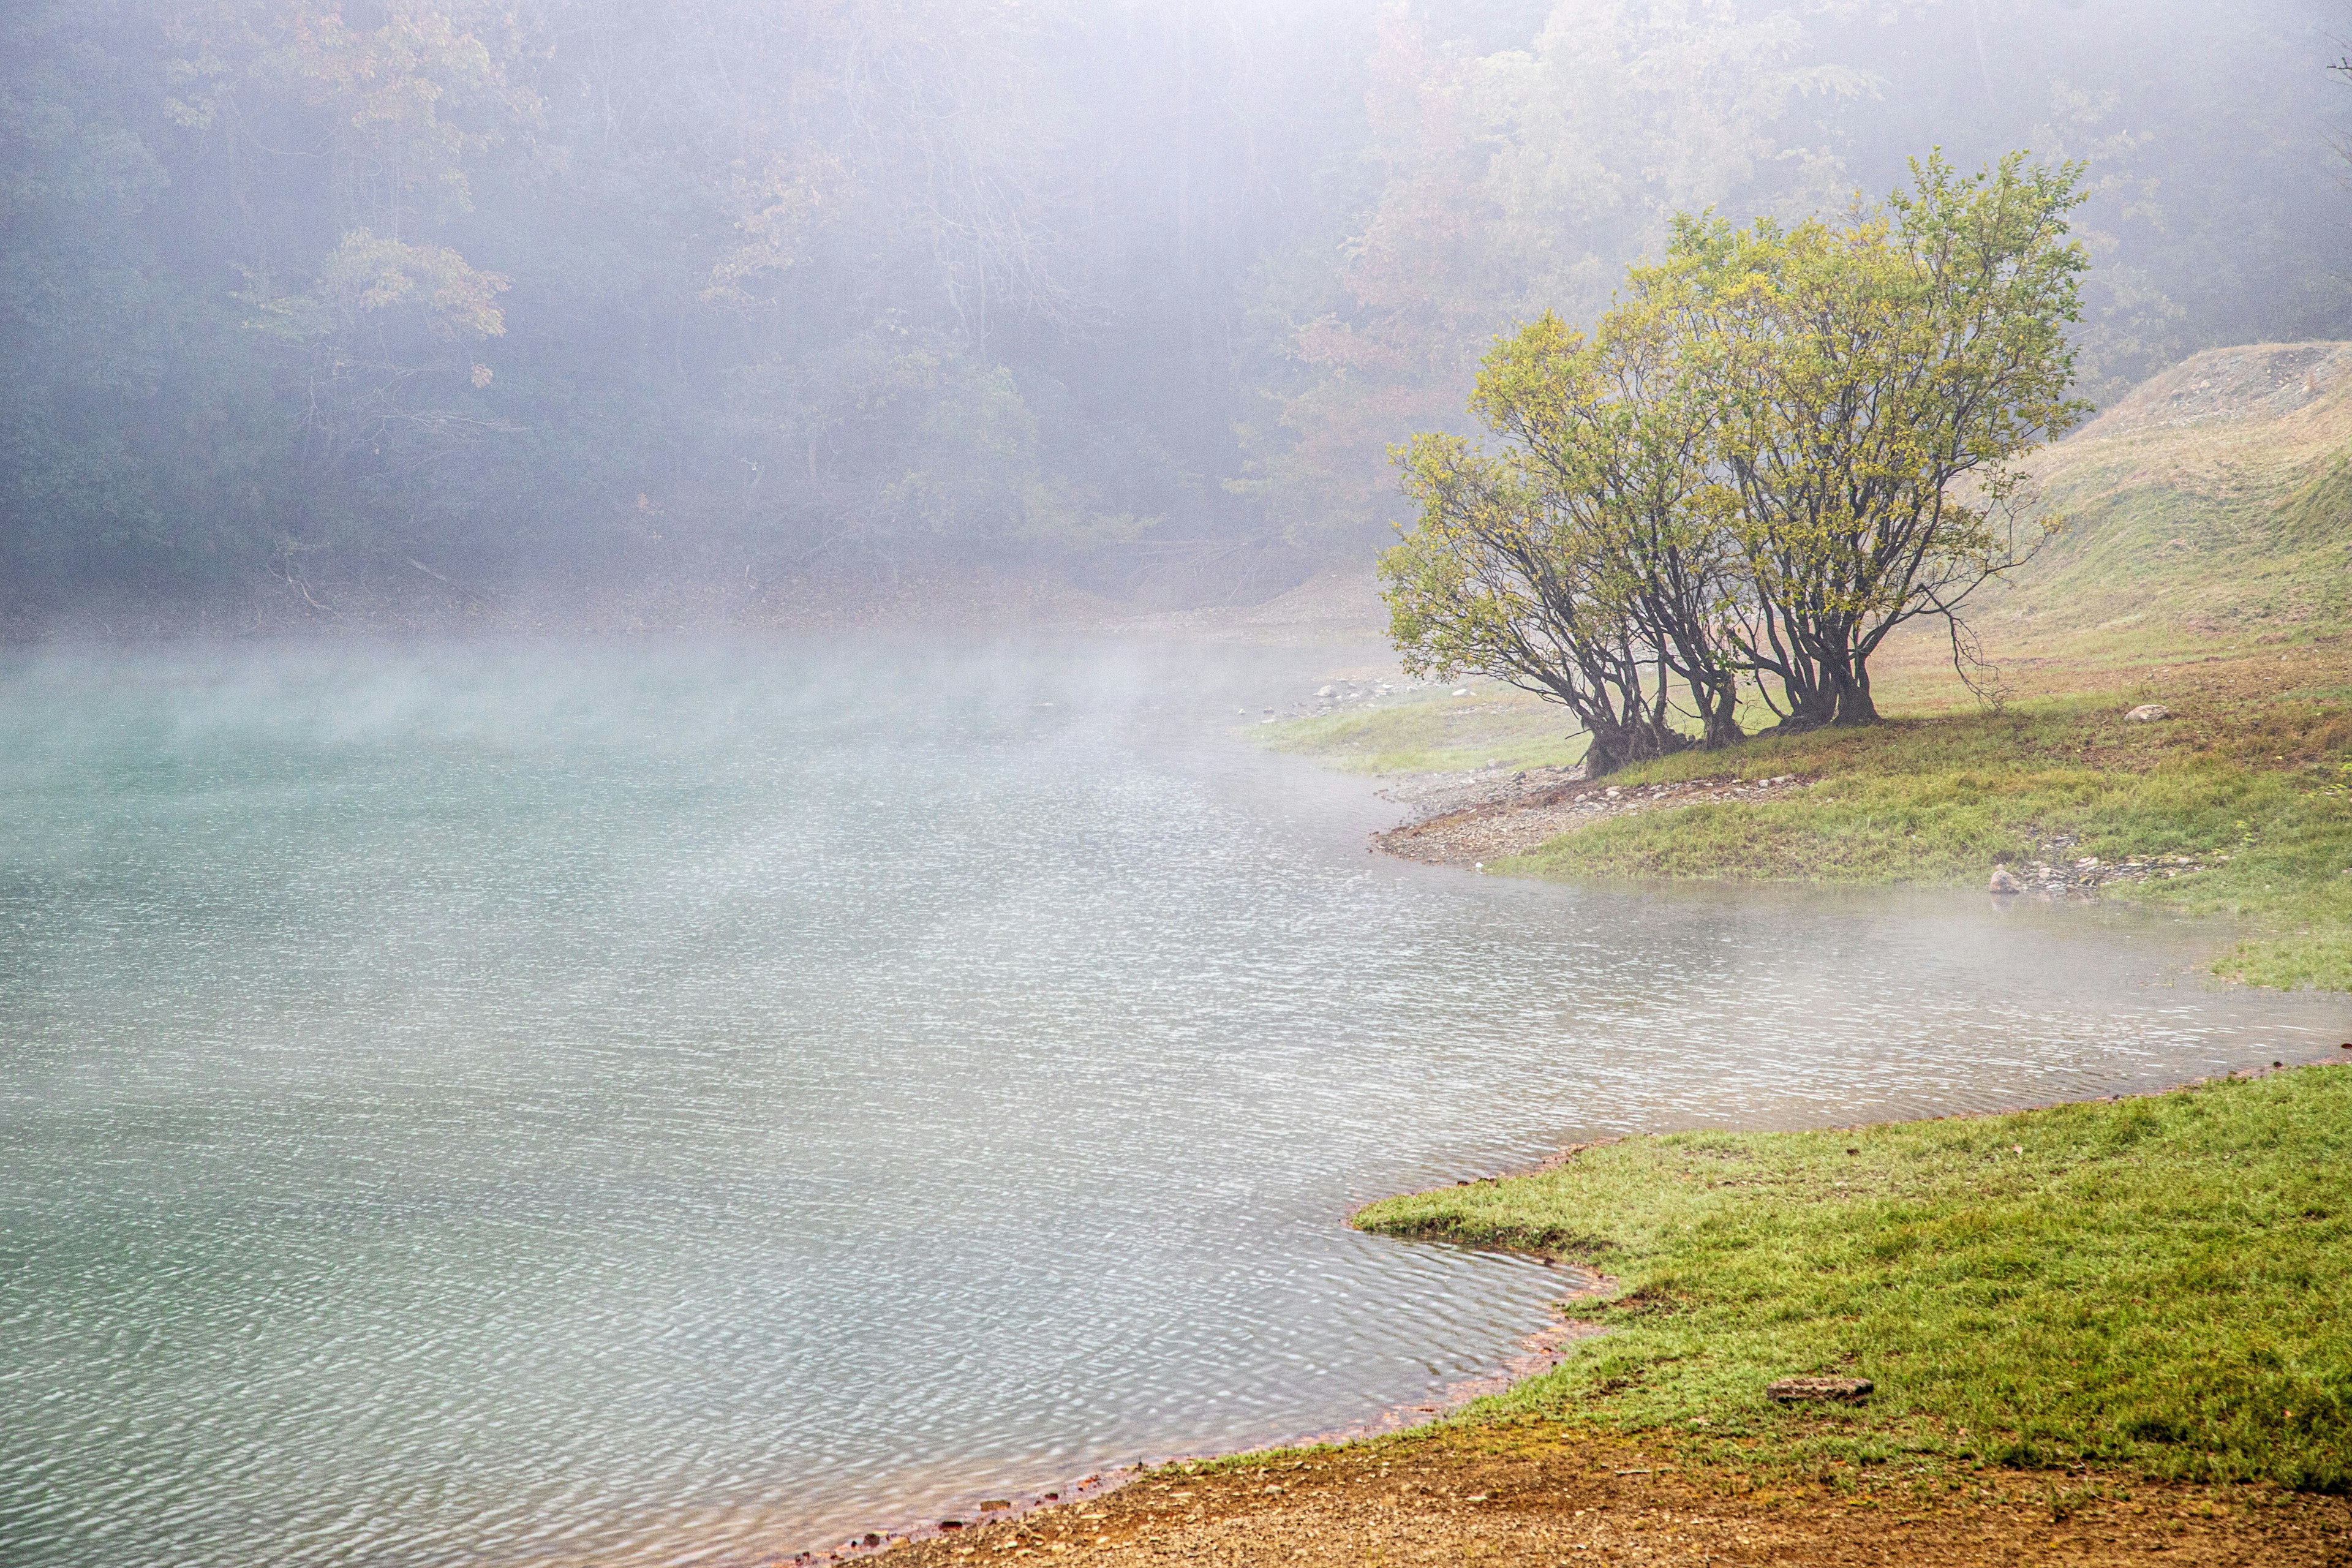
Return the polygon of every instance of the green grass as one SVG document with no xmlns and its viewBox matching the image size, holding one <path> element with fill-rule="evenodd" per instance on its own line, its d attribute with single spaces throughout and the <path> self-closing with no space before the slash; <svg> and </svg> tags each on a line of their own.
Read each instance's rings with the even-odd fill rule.
<svg viewBox="0 0 2352 1568">
<path fill-rule="evenodd" d="M 1801 794 L 1762 804 L 1692 806 L 1621 817 L 1558 839 L 1499 869 L 1554 877 L 1981 885 L 1997 858 L 2035 859 L 2053 838 L 2074 837 L 2066 858 L 2194 855 L 2208 864 L 2190 875 L 2110 889 L 2106 896 L 2242 920 L 2248 933 L 2216 965 L 2224 974 L 2259 984 L 2352 990 L 2352 731 L 2343 701 L 2288 695 L 2252 709 L 2189 700 L 2179 719 L 2155 726 L 2125 723 L 2116 697 L 2044 700 L 2007 712 L 1891 722 L 1868 731 L 1759 740 L 1727 755 L 1686 754 L 1623 774 L 1628 784 L 1682 777 L 1801 775 L 1819 780 Z"/>
<path fill-rule="evenodd" d="M 1540 1252 L 1597 1266 L 1622 1287 L 1618 1297 L 1570 1310 L 1608 1328 L 1552 1371 L 1467 1410 L 1471 1422 L 1533 1415 L 1607 1429 L 1721 1439 L 1786 1458 L 2119 1467 L 2162 1479 L 2270 1481 L 2305 1489 L 2352 1490 L 2352 1068 L 2329 1066 L 2132 1100 L 1828 1132 L 1647 1136 L 1586 1150 L 1556 1171 L 1385 1200 L 1355 1216 L 1363 1230 Z M 1781 1410 L 1763 1395 L 1772 1379 L 1806 1373 L 1866 1375 L 1878 1388 L 1865 1406 Z"/>
<path fill-rule="evenodd" d="M 2282 667 L 2274 655 L 2158 678 L 2146 670 L 2107 692 L 2032 698 L 1995 713 L 1967 707 L 1856 730 L 1756 738 L 1722 752 L 1689 752 L 1616 774 L 1614 784 L 1800 774 L 1813 785 L 1771 802 L 1685 806 L 1623 816 L 1575 832 L 1488 870 L 1580 879 L 1693 879 L 1982 886 L 1997 858 L 2045 858 L 2043 845 L 2072 837 L 2063 858 L 2198 857 L 2204 869 L 2105 894 L 2242 921 L 2242 937 L 2215 962 L 2218 973 L 2264 986 L 2352 989 L 2352 689 L 2332 652 L 2306 652 Z M 1528 699 L 1409 704 L 1269 727 L 1268 743 L 1371 772 L 1417 772 L 1499 760 L 1521 767 L 1573 754 L 1559 711 Z M 2126 708 L 2161 699 L 2177 716 L 2158 725 L 2125 722 Z"/>
</svg>

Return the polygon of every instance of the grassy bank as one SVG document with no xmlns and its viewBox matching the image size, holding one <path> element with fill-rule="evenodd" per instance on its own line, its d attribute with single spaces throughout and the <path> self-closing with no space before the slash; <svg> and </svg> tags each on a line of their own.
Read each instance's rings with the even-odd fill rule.
<svg viewBox="0 0 2352 1568">
<path fill-rule="evenodd" d="M 1570 1310 L 1608 1328 L 1549 1373 L 1471 1409 L 1477 1422 L 1526 1416 L 1618 1436 L 1654 1435 L 1735 1472 L 1808 1470 L 1848 1484 L 1886 1465 L 2074 1467 L 2206 1482 L 2258 1481 L 2338 1494 L 2352 1487 L 2352 1324 L 2341 1309 L 2352 1283 L 2352 1212 L 2340 1178 L 2352 1165 L 2352 1068 L 2319 1068 L 2133 1100 L 1808 1134 L 1645 1136 L 1583 1151 L 1556 1170 L 1380 1202 L 1356 1216 L 1362 1229 L 1574 1258 L 1607 1271 L 1623 1293 Z M 1763 1393 L 1774 1378 L 1808 1373 L 1868 1376 L 1878 1389 L 1861 1407 L 1775 1407 Z"/>
<path fill-rule="evenodd" d="M 1996 712 L 1969 701 L 1923 663 L 1893 671 L 1886 722 L 1873 729 L 1756 738 L 1723 752 L 1690 752 L 1612 776 L 1612 784 L 1798 774 L 1812 785 L 1781 800 L 1696 805 L 1622 816 L 1566 835 L 1489 870 L 1567 878 L 1983 885 L 1993 865 L 2011 859 L 2189 856 L 2196 868 L 2106 893 L 2189 912 L 2236 917 L 2244 934 L 2215 964 L 2224 975 L 2266 985 L 2352 989 L 2352 662 L 2339 640 L 2219 658 L 2112 670 L 2055 658 L 2019 670 L 2029 689 Z M 1434 698 L 1265 728 L 1266 743 L 1370 772 L 1412 773 L 1498 762 L 1506 768 L 1559 762 L 1574 752 L 1557 710 L 1485 686 L 1472 699 Z M 2173 716 L 2156 723 L 2129 723 L 2123 715 L 2142 702 L 2162 702 Z"/>
<path fill-rule="evenodd" d="M 1192 1562 L 1340 1568 L 1424 1563 L 1550 1568 L 1566 1562 L 1930 1567 L 2048 1561 L 2248 1568 L 2344 1563 L 2352 1524 L 2352 1327 L 2339 1309 L 2352 1280 L 2352 1209 L 2339 1178 L 2352 1162 L 2352 1066 L 2306 1068 L 2163 1095 L 2014 1114 L 1799 1134 L 1653 1136 L 1585 1149 L 1554 1170 L 1385 1201 L 1357 1215 L 1362 1229 L 1579 1258 L 1609 1273 L 1620 1292 L 1567 1307 L 1605 1332 L 1572 1343 L 1559 1366 L 1425 1428 L 1372 1440 L 1165 1466 L 1116 1493 L 916 1542 L 903 1560 L 940 1565 L 1039 1557 L 1120 1568 Z M 1877 1387 L 1862 1405 L 1773 1405 L 1766 1384 L 1804 1373 L 1868 1376 Z"/>
<path fill-rule="evenodd" d="M 1625 781 L 1795 773 L 1817 782 L 1794 798 L 1751 805 L 1708 805 L 1619 818 L 1564 837 L 1501 868 L 1553 876 L 1982 884 L 1995 862 L 2057 855 L 2124 861 L 2135 857 L 2191 856 L 2200 868 L 2108 893 L 2189 911 L 2235 915 L 2246 934 L 2216 965 L 2222 973 L 2261 984 L 2352 989 L 2352 716 L 2341 665 L 2329 648 L 2139 676 L 2121 689 L 2026 699 L 1998 713 L 1969 710 L 1895 720 L 1869 731 L 1759 738 L 1728 754 L 1690 753 L 1628 773 Z M 2165 702 L 2175 716 L 2158 723 L 2129 723 L 2122 715 L 2140 700 Z"/>
</svg>

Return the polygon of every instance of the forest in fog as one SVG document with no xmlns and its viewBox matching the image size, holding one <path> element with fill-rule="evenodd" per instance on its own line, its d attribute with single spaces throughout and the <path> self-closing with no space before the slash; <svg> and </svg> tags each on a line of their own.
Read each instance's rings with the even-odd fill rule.
<svg viewBox="0 0 2352 1568">
<path fill-rule="evenodd" d="M 1387 448 L 1418 430 L 1465 428 L 1464 395 L 1493 337 L 1548 310 L 1589 322 L 1679 211 L 1800 216 L 1888 190 L 1931 147 L 1969 168 L 2014 148 L 2086 165 L 2081 392 L 2096 400 L 2200 347 L 2352 334 L 2338 130 L 2352 121 L 2339 7 L 2315 0 L 25 0 L 0 16 L 0 574 L 13 603 L 64 603 L 95 591 L 197 596 L 268 574 L 289 588 L 412 570 L 481 585 L 651 573 L 740 578 L 984 563 L 1114 586 L 1176 574 L 1202 593 L 1276 588 L 1322 560 L 1365 556 L 1403 512 Z"/>
</svg>

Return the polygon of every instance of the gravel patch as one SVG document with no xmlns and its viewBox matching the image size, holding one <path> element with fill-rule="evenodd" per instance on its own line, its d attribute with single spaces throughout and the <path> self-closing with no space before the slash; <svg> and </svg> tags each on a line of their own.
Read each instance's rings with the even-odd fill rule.
<svg viewBox="0 0 2352 1568">
<path fill-rule="evenodd" d="M 1379 847 L 1398 857 L 1434 865 L 1472 866 L 1531 851 L 1552 838 L 1603 821 L 1648 811 L 1703 804 L 1752 804 L 1780 798 L 1810 786 L 1813 780 L 1792 774 L 1760 780 L 1727 779 L 1626 785 L 1583 780 L 1580 767 L 1423 776 L 1401 780 L 1381 793 L 1416 811 L 1414 821 L 1375 837 Z"/>
</svg>

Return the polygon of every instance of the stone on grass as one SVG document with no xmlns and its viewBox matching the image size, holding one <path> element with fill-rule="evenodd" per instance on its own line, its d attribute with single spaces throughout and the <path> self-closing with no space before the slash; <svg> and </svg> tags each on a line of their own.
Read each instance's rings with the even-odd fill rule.
<svg viewBox="0 0 2352 1568">
<path fill-rule="evenodd" d="M 2168 709 L 2160 704 L 2149 703 L 2137 706 L 2128 710 L 2124 717 L 2127 722 L 2152 722 L 2165 720 L 2170 717 Z"/>
<path fill-rule="evenodd" d="M 1769 1385 L 1766 1391 L 1768 1398 L 1779 1403 L 1823 1402 L 1861 1403 L 1873 1392 L 1874 1385 L 1871 1380 L 1864 1378 L 1829 1376 L 1798 1376 L 1779 1380 Z"/>
</svg>

